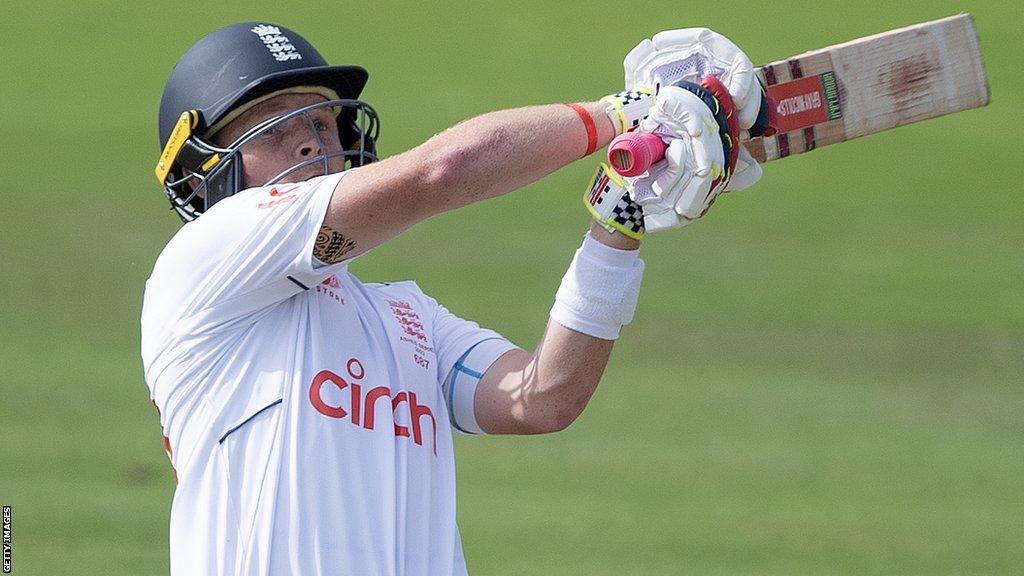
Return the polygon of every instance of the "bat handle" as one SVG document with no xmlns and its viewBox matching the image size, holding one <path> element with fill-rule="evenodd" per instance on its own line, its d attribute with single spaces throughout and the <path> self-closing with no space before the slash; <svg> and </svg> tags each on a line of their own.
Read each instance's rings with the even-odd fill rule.
<svg viewBox="0 0 1024 576">
<path fill-rule="evenodd" d="M 629 132 L 617 136 L 610 144 L 608 150 L 608 160 L 613 169 L 622 176 L 629 177 L 638 176 L 647 171 L 650 166 L 659 161 L 664 157 L 666 146 L 658 135 L 647 133 Z"/>
</svg>

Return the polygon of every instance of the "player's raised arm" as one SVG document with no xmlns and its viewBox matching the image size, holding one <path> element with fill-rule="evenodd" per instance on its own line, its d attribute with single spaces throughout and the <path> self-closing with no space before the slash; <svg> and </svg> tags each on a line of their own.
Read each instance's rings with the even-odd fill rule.
<svg viewBox="0 0 1024 576">
<path fill-rule="evenodd" d="M 645 232 L 684 226 L 703 215 L 718 194 L 730 188 L 735 160 L 729 162 L 729 143 L 738 142 L 738 127 L 748 129 L 758 113 L 761 98 L 745 99 L 751 88 L 742 82 L 750 60 L 731 43 L 707 29 L 666 32 L 640 44 L 626 59 L 627 87 L 653 92 L 659 82 L 674 84 L 660 87 L 648 118 L 639 122 L 640 129 L 663 138 L 669 154 L 649 172 L 627 182 L 602 164 L 584 194 L 584 202 L 595 221 L 561 281 L 543 336 L 533 353 L 518 348 L 504 353 L 482 373 L 472 370 L 472 351 L 462 364 L 471 366 L 462 372 L 479 376 L 453 378 L 449 385 L 457 427 L 473 432 L 516 434 L 546 433 L 564 429 L 580 415 L 598 385 L 621 327 L 632 320 L 645 264 L 639 258 L 639 241 Z M 716 94 L 702 89 L 696 82 L 707 68 L 727 62 L 731 73 Z M 744 185 L 751 185 L 761 174 L 755 164 L 744 168 Z M 634 199 L 637 188 L 651 191 L 643 206 Z M 745 108 L 731 99 L 735 91 Z M 729 112 L 739 117 L 730 121 Z M 653 217 L 645 212 L 652 207 Z"/>
<path fill-rule="evenodd" d="M 339 181 L 324 220 L 325 235 L 343 237 L 355 244 L 351 256 L 365 251 L 390 239 L 416 223 L 433 215 L 516 190 L 606 145 L 622 129 L 606 112 L 607 102 L 592 102 L 572 105 L 558 104 L 519 108 L 488 113 L 463 122 L 435 136 L 420 146 L 355 171 Z"/>
<path fill-rule="evenodd" d="M 429 216 L 516 190 L 608 144 L 610 140 L 646 116 L 646 110 L 627 110 L 631 102 L 662 89 L 684 91 L 673 84 L 682 81 L 698 82 L 707 75 L 721 77 L 723 96 L 729 100 L 734 123 L 747 130 L 757 119 L 762 92 L 748 57 L 727 39 L 705 28 L 663 32 L 639 44 L 625 59 L 627 91 L 600 101 L 572 107 L 560 104 L 499 111 L 473 118 L 445 131 L 412 150 L 359 170 L 339 182 L 324 222 L 326 236 L 354 244 L 353 255 L 381 243 Z M 677 98 L 660 100 L 660 117 L 649 126 L 665 126 L 659 135 L 669 140 L 685 135 L 684 143 L 698 148 L 700 153 L 683 158 L 682 141 L 669 151 L 669 161 L 640 183 L 655 228 L 676 227 L 699 216 L 728 184 L 733 171 L 748 172 L 742 179 L 754 183 L 761 173 L 747 154 L 737 168 L 736 158 L 717 166 L 693 164 L 718 134 L 696 123 L 696 117 L 682 117 Z M 700 97 L 687 92 L 680 97 L 700 104 Z M 733 149 L 740 153 L 739 134 L 735 132 Z"/>
</svg>

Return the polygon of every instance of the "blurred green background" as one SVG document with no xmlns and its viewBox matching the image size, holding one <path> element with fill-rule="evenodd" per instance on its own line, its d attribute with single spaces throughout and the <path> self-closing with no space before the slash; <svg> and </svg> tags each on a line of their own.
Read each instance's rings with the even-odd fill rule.
<svg viewBox="0 0 1024 576">
<path fill-rule="evenodd" d="M 459 516 L 472 575 L 521 574 L 1020 574 L 1024 566 L 1024 225 L 1018 145 L 1021 126 L 1020 4 L 1012 1 L 921 1 L 857 3 L 840 0 L 741 3 L 599 2 L 211 2 L 138 3 L 122 1 L 8 0 L 0 67 L 0 502 L 14 506 L 14 574 L 159 574 L 167 572 L 167 524 L 173 481 L 140 366 L 138 321 L 144 282 L 163 244 L 179 227 L 151 173 L 157 156 L 156 113 L 163 82 L 179 55 L 206 32 L 236 21 L 263 19 L 291 26 L 312 41 L 332 63 L 359 63 L 372 71 L 365 97 L 384 119 L 380 146 L 386 155 L 405 150 L 461 119 L 502 107 L 597 98 L 621 86 L 621 57 L 639 40 L 667 27 L 709 26 L 734 39 L 758 63 L 908 24 L 969 11 L 976 17 L 992 91 L 989 107 L 880 134 L 772 164 L 756 189 L 726 197 L 698 225 L 645 241 L 646 278 L 636 320 L 625 330 L 602 386 L 581 420 L 564 433 L 547 437 L 459 439 Z M 430 220 L 358 261 L 352 268 L 363 280 L 413 279 L 444 304 L 530 348 L 537 341 L 560 277 L 588 222 L 577 198 L 595 163 L 587 159 L 513 195 Z"/>
</svg>

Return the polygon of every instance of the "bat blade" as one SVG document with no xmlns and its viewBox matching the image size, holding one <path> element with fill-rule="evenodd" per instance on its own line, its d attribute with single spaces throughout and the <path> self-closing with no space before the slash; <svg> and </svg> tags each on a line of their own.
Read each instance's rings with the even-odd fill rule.
<svg viewBox="0 0 1024 576">
<path fill-rule="evenodd" d="M 765 84 L 776 109 L 778 129 L 776 136 L 747 140 L 743 144 L 759 162 L 771 161 L 862 136 L 931 118 L 987 105 L 989 92 L 974 22 L 969 13 L 898 29 L 805 53 L 760 67 L 755 71 Z"/>
</svg>

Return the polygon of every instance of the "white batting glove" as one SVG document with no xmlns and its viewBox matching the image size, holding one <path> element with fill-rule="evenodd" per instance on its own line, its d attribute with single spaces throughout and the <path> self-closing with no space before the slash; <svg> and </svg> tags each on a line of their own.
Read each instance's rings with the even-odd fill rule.
<svg viewBox="0 0 1024 576">
<path fill-rule="evenodd" d="M 726 164 L 718 124 L 708 106 L 695 94 L 685 89 L 670 85 L 661 88 L 649 115 L 640 125 L 640 130 L 658 135 L 668 144 L 664 160 L 653 165 L 644 176 L 628 180 L 633 199 L 643 207 L 645 231 L 650 232 L 683 226 L 702 216 L 710 206 L 722 187 L 712 188 L 712 183 L 723 175 Z"/>
<path fill-rule="evenodd" d="M 714 76 L 721 80 L 732 98 L 740 130 L 748 130 L 756 123 L 763 100 L 762 86 L 754 75 L 754 66 L 748 56 L 726 37 L 706 28 L 690 28 L 660 32 L 653 39 L 641 41 L 623 60 L 627 90 L 649 90 L 655 93 L 661 88 L 683 80 L 699 84 L 702 78 Z M 736 141 L 732 146 L 739 146 L 736 164 L 723 189 L 715 192 L 712 199 L 720 193 L 750 188 L 762 177 L 761 165 Z"/>
<path fill-rule="evenodd" d="M 682 80 L 698 83 L 706 76 L 715 76 L 725 85 L 738 110 L 740 128 L 745 130 L 751 128 L 757 118 L 761 101 L 761 87 L 754 75 L 752 63 L 745 53 L 725 37 L 707 28 L 688 28 L 660 32 L 651 39 L 645 39 L 630 51 L 624 59 L 625 85 L 627 90 L 648 89 L 656 94 L 660 88 Z"/>
<path fill-rule="evenodd" d="M 761 166 L 753 157 L 742 144 L 739 144 L 739 153 L 734 171 L 728 183 L 723 192 L 742 190 L 753 186 L 761 177 L 763 173 Z"/>
</svg>

